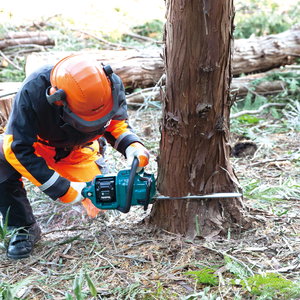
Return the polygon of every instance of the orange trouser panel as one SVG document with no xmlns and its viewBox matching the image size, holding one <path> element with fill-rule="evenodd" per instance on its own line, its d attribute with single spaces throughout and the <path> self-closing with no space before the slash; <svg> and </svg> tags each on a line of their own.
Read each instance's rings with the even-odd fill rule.
<svg viewBox="0 0 300 300">
<path fill-rule="evenodd" d="M 49 167 L 53 169 L 63 177 L 71 181 L 76 182 L 88 182 L 92 180 L 95 176 L 101 174 L 98 165 L 94 162 L 102 157 L 98 153 L 99 149 L 99 145 L 98 141 L 94 141 L 92 145 L 72 151 L 67 157 L 55 162 L 54 158 L 55 154 L 55 149 L 40 143 L 35 143 L 36 154 L 44 158 Z M 89 216 L 94 217 L 99 213 L 99 209 L 92 204 L 91 200 L 86 198 L 82 202 Z M 75 194 L 73 198 L 70 194 L 77 193 L 72 187 L 65 195 L 60 198 L 62 202 L 66 203 L 69 202 L 65 199 L 73 199 L 77 196 Z"/>
<path fill-rule="evenodd" d="M 55 154 L 55 148 L 40 143 L 36 143 L 34 146 L 36 150 L 36 154 L 44 158 L 49 167 L 53 169 L 61 176 L 71 181 L 78 182 L 86 182 L 90 181 L 97 175 L 101 174 L 98 165 L 94 162 L 102 157 L 98 154 L 99 146 L 98 142 L 94 140 L 93 144 L 87 147 L 72 151 L 67 157 L 55 162 L 54 158 Z"/>
</svg>

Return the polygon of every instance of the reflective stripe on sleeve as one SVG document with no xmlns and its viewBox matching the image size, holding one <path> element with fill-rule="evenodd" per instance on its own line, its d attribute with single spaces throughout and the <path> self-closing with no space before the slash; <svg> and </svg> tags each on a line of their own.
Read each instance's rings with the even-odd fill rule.
<svg viewBox="0 0 300 300">
<path fill-rule="evenodd" d="M 125 131 L 127 132 L 122 133 L 117 139 L 115 142 L 114 147 L 114 149 L 117 149 L 119 144 L 126 136 L 131 135 L 135 135 L 135 134 L 129 131 Z"/>
<path fill-rule="evenodd" d="M 39 187 L 40 190 L 43 191 L 44 191 L 53 185 L 57 180 L 60 176 L 56 171 L 51 177 L 50 179 L 40 186 Z"/>
</svg>

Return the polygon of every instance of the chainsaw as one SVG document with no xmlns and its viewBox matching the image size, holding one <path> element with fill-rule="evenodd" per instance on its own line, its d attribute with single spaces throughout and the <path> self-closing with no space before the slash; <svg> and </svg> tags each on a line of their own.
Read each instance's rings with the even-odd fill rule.
<svg viewBox="0 0 300 300">
<path fill-rule="evenodd" d="M 117 210 L 124 213 L 128 213 L 131 207 L 137 205 L 143 206 L 145 211 L 147 210 L 150 203 L 154 200 L 196 199 L 215 198 L 230 198 L 243 196 L 241 193 L 217 193 L 208 195 L 196 196 L 175 197 L 155 196 L 156 191 L 154 174 L 145 173 L 143 168 L 138 174 L 136 172 L 139 162 L 138 158 L 134 158 L 131 169 L 125 169 L 120 171 L 116 174 L 97 175 L 92 181 L 86 183 L 86 187 L 82 191 L 82 196 L 91 200 L 94 206 L 101 210 Z"/>
</svg>

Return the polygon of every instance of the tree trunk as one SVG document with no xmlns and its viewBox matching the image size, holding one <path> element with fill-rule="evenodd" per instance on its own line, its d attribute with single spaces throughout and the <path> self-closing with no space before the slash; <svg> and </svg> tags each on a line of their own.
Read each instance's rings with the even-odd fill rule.
<svg viewBox="0 0 300 300">
<path fill-rule="evenodd" d="M 231 64 L 234 9 L 232 0 L 181 1 L 167 0 L 167 20 L 165 28 L 165 47 L 166 91 L 163 104 L 162 131 L 160 146 L 160 155 L 158 159 L 158 190 L 162 195 L 174 197 L 193 195 L 202 195 L 220 192 L 236 192 L 240 187 L 230 163 L 229 154 L 229 115 L 232 102 L 229 94 L 231 78 Z M 197 233 L 203 237 L 213 236 L 219 234 L 224 234 L 229 226 L 243 221 L 242 213 L 243 203 L 241 198 L 229 198 L 225 199 L 185 200 L 159 200 L 154 203 L 150 218 L 151 223 L 168 231 L 194 237 Z"/>
</svg>

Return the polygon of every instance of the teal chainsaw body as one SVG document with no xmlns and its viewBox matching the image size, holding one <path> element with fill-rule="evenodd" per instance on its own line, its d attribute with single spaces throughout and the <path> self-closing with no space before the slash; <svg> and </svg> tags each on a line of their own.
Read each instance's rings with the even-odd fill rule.
<svg viewBox="0 0 300 300">
<path fill-rule="evenodd" d="M 102 210 L 118 210 L 124 213 L 129 212 L 131 206 L 137 205 L 144 206 L 144 210 L 146 211 L 156 191 L 155 184 L 155 179 L 153 174 L 149 174 L 143 171 L 136 173 L 136 170 L 139 162 L 136 157 L 132 165 L 131 169 L 125 169 L 120 171 L 116 174 L 98 175 L 91 181 L 87 182 L 87 186 L 82 191 L 82 195 L 87 198 L 89 198 L 96 207 Z"/>
<path fill-rule="evenodd" d="M 188 199 L 201 199 L 224 198 L 231 198 L 240 197 L 243 195 L 239 192 L 217 193 L 206 195 L 192 195 L 181 197 L 169 197 L 161 196 L 155 197 L 156 192 L 154 174 L 149 174 L 143 171 L 136 173 L 139 162 L 138 158 L 134 158 L 131 169 L 120 170 L 117 174 L 99 175 L 95 177 L 92 181 L 88 182 L 86 187 L 82 190 L 82 194 L 85 198 L 89 198 L 96 207 L 102 210 L 118 210 L 124 213 L 128 213 L 132 205 L 138 205 L 143 206 L 145 211 L 147 210 L 149 204 L 154 200 L 165 200 Z"/>
</svg>

